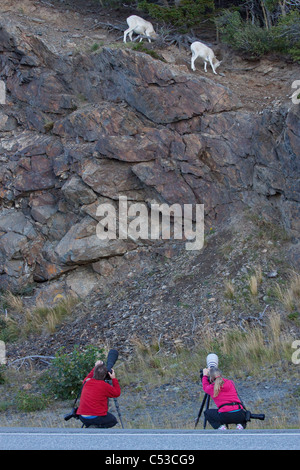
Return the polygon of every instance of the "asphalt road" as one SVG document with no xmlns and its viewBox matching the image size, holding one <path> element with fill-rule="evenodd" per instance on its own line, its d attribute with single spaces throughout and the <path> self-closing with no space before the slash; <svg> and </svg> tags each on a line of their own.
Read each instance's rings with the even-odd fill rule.
<svg viewBox="0 0 300 470">
<path fill-rule="evenodd" d="M 122 452 L 118 454 L 119 451 L 126 451 L 129 457 L 128 451 L 142 451 L 146 450 L 157 451 L 162 451 L 165 456 L 167 451 L 227 450 L 300 450 L 300 430 L 246 430 L 242 431 L 230 430 L 225 431 L 203 430 L 120 430 L 68 428 L 8 428 L 0 428 L 0 450 L 94 450 L 111 451 L 103 454 L 103 458 L 107 456 L 123 456 Z M 154 462 L 155 458 L 160 452 L 156 452 L 150 463 L 155 464 L 161 464 L 166 462 Z M 131 455 L 140 455 L 140 462 L 144 452 Z"/>
</svg>

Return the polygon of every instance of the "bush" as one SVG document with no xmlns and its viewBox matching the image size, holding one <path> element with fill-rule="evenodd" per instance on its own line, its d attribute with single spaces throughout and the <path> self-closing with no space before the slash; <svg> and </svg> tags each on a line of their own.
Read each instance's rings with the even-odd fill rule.
<svg viewBox="0 0 300 470">
<path fill-rule="evenodd" d="M 234 45 L 235 41 L 235 37 L 237 30 L 242 29 L 243 24 L 242 19 L 238 11 L 231 11 L 223 10 L 222 14 L 214 19 L 217 27 L 221 33 L 222 39 L 226 44 Z"/>
<path fill-rule="evenodd" d="M 221 16 L 216 18 L 215 22 L 221 33 L 221 37 L 224 42 L 232 46 L 234 49 L 247 54 L 252 58 L 261 56 L 270 51 L 271 47 L 270 38 L 270 32 L 256 24 L 248 23 L 244 23 L 238 11 L 230 12 L 226 11 Z"/>
<path fill-rule="evenodd" d="M 214 0 L 181 0 L 180 4 L 176 6 L 162 6 L 157 4 L 151 3 L 146 0 L 143 0 L 137 4 L 139 8 L 147 13 L 152 17 L 169 24 L 179 27 L 189 28 L 200 23 L 204 15 L 214 11 Z"/>
<path fill-rule="evenodd" d="M 273 45 L 274 49 L 281 52 L 290 54 L 294 61 L 300 61 L 300 12 L 296 11 L 292 11 L 284 17 L 280 18 L 277 25 L 272 28 L 272 35 Z"/>
<path fill-rule="evenodd" d="M 290 55 L 294 61 L 300 61 L 300 13 L 297 11 L 292 11 L 284 17 L 280 17 L 277 24 L 268 29 L 261 27 L 258 23 L 253 24 L 248 22 L 243 21 L 239 11 L 223 11 L 221 15 L 215 18 L 216 25 L 220 32 L 222 41 L 229 45 L 236 50 L 246 54 L 250 57 L 260 57 L 270 51 L 279 52 Z"/>
<path fill-rule="evenodd" d="M 78 346 L 75 346 L 73 352 L 69 354 L 63 352 L 64 348 L 61 348 L 53 360 L 51 366 L 50 371 L 43 376 L 43 380 L 48 392 L 63 400 L 74 398 L 79 390 L 83 380 L 94 366 L 96 360 L 101 360 L 105 361 L 105 355 L 103 349 L 100 349 L 94 346 L 90 346 L 84 351 L 79 350 Z"/>
<path fill-rule="evenodd" d="M 250 54 L 250 57 L 260 57 L 262 56 L 271 50 L 270 37 L 270 32 L 256 25 L 246 24 L 244 27 L 236 31 L 234 47 L 244 53 Z"/>
</svg>

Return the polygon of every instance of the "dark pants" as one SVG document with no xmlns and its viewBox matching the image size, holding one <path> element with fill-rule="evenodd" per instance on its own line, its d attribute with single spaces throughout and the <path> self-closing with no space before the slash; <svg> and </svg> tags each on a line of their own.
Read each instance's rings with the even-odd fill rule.
<svg viewBox="0 0 300 470">
<path fill-rule="evenodd" d="M 207 409 L 204 413 L 207 420 L 214 429 L 218 429 L 221 425 L 236 424 L 241 424 L 244 428 L 246 427 L 245 410 L 240 410 L 236 412 L 220 412 L 216 409 Z"/>
<path fill-rule="evenodd" d="M 94 426 L 100 428 L 110 428 L 116 425 L 118 422 L 114 415 L 108 412 L 107 415 L 103 416 L 98 416 L 94 418 L 87 418 L 80 415 L 79 416 L 80 421 L 87 427 L 92 426 Z"/>
</svg>

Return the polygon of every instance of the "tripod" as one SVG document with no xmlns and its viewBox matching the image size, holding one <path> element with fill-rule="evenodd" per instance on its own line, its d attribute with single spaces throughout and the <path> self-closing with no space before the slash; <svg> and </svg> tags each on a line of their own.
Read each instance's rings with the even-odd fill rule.
<svg viewBox="0 0 300 470">
<path fill-rule="evenodd" d="M 121 414 L 119 405 L 117 399 L 118 398 L 114 398 L 114 402 L 115 404 L 116 410 L 118 414 L 122 428 L 124 429 L 124 427 Z"/>
<path fill-rule="evenodd" d="M 124 429 L 124 427 L 121 414 L 120 409 L 117 398 L 113 398 L 115 405 L 117 413 L 119 417 L 122 428 Z M 112 381 L 110 380 L 106 380 L 106 382 L 112 384 Z M 109 404 L 109 400 L 108 398 L 108 402 Z"/>
<path fill-rule="evenodd" d="M 195 421 L 195 429 L 197 426 L 202 413 L 205 404 L 206 402 L 206 410 L 210 409 L 209 408 L 210 401 L 210 397 L 209 395 L 205 393 L 200 409 L 197 417 Z M 205 416 L 204 419 L 204 426 L 203 424 L 204 429 L 206 428 L 207 420 Z"/>
</svg>

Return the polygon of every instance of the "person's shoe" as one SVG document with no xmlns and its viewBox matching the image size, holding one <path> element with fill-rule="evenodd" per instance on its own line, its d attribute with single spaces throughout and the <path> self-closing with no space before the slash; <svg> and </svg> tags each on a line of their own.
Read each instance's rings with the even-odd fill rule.
<svg viewBox="0 0 300 470">
<path fill-rule="evenodd" d="M 217 429 L 220 430 L 227 430 L 227 429 L 226 425 L 222 425 Z"/>
<path fill-rule="evenodd" d="M 241 424 L 237 424 L 236 429 L 239 430 L 244 430 L 244 428 Z"/>
</svg>

